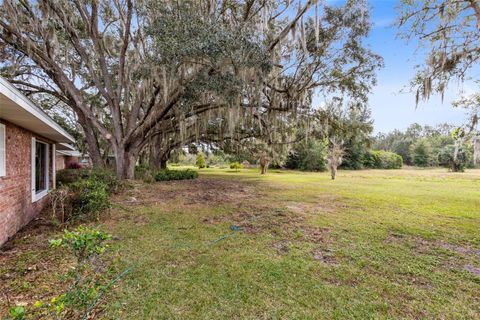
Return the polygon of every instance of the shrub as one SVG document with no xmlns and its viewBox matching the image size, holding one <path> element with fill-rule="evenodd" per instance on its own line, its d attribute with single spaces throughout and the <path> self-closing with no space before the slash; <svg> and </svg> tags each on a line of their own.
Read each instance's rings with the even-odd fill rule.
<svg viewBox="0 0 480 320">
<path fill-rule="evenodd" d="M 70 216 L 72 209 L 70 205 L 70 189 L 66 186 L 62 186 L 52 190 L 51 189 L 49 196 L 51 204 L 52 212 L 52 218 L 54 222 L 58 222 L 58 221 L 62 224 L 66 223 L 66 219 Z"/>
<path fill-rule="evenodd" d="M 160 170 L 155 176 L 155 180 L 158 181 L 183 180 L 188 179 L 194 179 L 198 177 L 198 172 L 193 170 L 188 169 L 186 170 L 170 170 L 166 169 L 164 170 Z"/>
<path fill-rule="evenodd" d="M 94 168 L 90 170 L 90 179 L 92 179 L 98 181 L 102 183 L 106 186 L 108 193 L 114 193 L 118 191 L 120 186 L 119 181 L 114 171 L 110 169 L 106 168 Z"/>
<path fill-rule="evenodd" d="M 100 213 L 111 206 L 109 199 L 108 186 L 102 181 L 93 177 L 89 179 L 77 181 L 69 186 L 71 192 L 70 203 L 73 217 L 80 217 L 92 215 L 94 217 L 98 219 Z"/>
<path fill-rule="evenodd" d="M 134 175 L 135 179 L 143 179 L 144 176 L 146 172 L 151 170 L 149 166 L 144 164 L 143 164 L 135 166 L 135 168 Z"/>
<path fill-rule="evenodd" d="M 68 169 L 82 169 L 83 167 L 82 165 L 76 162 L 70 162 L 67 166 Z"/>
<path fill-rule="evenodd" d="M 229 167 L 231 168 L 229 169 L 234 169 L 234 170 L 238 171 L 238 170 L 243 168 L 243 165 L 238 162 L 234 162 L 230 163 Z"/>
<path fill-rule="evenodd" d="M 196 162 L 196 166 L 200 169 L 205 168 L 206 166 L 205 159 L 203 153 L 199 152 L 197 155 Z"/>
<path fill-rule="evenodd" d="M 220 155 L 219 155 L 211 153 L 206 157 L 207 166 L 214 167 L 219 167 L 225 165 L 225 158 Z"/>
<path fill-rule="evenodd" d="M 377 151 L 370 151 L 365 154 L 364 159 L 364 166 L 368 168 L 381 169 L 397 169 L 401 168 L 403 164 L 403 160 L 401 156 L 395 153 L 386 151 L 379 150 Z"/>
<path fill-rule="evenodd" d="M 457 158 L 457 162 L 454 161 L 454 155 L 455 145 L 448 145 L 441 149 L 438 155 L 438 164 L 444 167 L 449 168 L 450 171 L 455 172 L 463 172 L 470 162 L 471 154 L 467 148 L 459 148 Z"/>
<path fill-rule="evenodd" d="M 289 153 L 286 163 L 286 167 L 290 169 L 297 169 L 307 171 L 327 171 L 326 163 L 325 158 L 326 160 L 327 148 L 325 142 L 311 140 L 308 142 L 300 143 L 296 145 L 293 151 Z"/>
<path fill-rule="evenodd" d="M 56 181 L 58 186 L 63 186 L 67 185 L 83 180 L 91 179 L 99 181 L 105 184 L 109 193 L 116 192 L 118 189 L 119 183 L 118 179 L 115 174 L 111 169 L 102 168 L 98 168 L 88 169 L 82 168 L 84 169 L 65 169 L 57 171 L 56 176 Z"/>
<path fill-rule="evenodd" d="M 67 185 L 75 182 L 82 179 L 87 179 L 90 175 L 90 170 L 86 169 L 63 169 L 56 172 L 56 182 L 58 186 Z"/>
</svg>

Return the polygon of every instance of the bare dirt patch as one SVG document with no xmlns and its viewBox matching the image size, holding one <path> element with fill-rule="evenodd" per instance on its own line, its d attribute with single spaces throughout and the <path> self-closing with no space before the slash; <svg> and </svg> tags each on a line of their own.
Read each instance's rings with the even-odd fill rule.
<svg viewBox="0 0 480 320">
<path fill-rule="evenodd" d="M 328 228 L 320 228 L 309 226 L 303 226 L 302 230 L 304 234 L 304 239 L 309 242 L 318 243 L 328 243 L 332 242 L 332 240 L 330 236 L 330 229 Z"/>
<path fill-rule="evenodd" d="M 480 268 L 478 267 L 476 267 L 472 265 L 469 264 L 464 266 L 464 269 L 469 272 L 476 276 L 480 277 Z"/>
<path fill-rule="evenodd" d="M 480 249 L 476 249 L 469 246 L 463 246 L 459 245 L 451 244 L 441 241 L 437 241 L 436 243 L 439 247 L 455 252 L 459 254 L 470 256 L 475 256 L 479 258 L 480 258 Z"/>
<path fill-rule="evenodd" d="M 322 248 L 317 248 L 313 250 L 312 249 L 312 253 L 313 259 L 314 259 L 328 265 L 335 265 L 337 264 L 337 260 L 331 250 L 324 249 Z"/>
<path fill-rule="evenodd" d="M 279 240 L 281 241 L 274 242 L 272 245 L 272 247 L 276 250 L 277 254 L 282 255 L 288 253 L 289 249 L 290 242 L 287 240 Z"/>
<path fill-rule="evenodd" d="M 197 179 L 176 181 L 168 181 L 159 183 L 145 184 L 137 182 L 133 182 L 130 189 L 121 194 L 112 198 L 113 203 L 126 206 L 151 205 L 174 201 L 178 204 L 187 205 L 206 204 L 214 206 L 216 205 L 241 202 L 258 197 L 260 194 L 252 185 L 226 179 L 203 177 L 202 176 Z"/>
<path fill-rule="evenodd" d="M 385 243 L 390 244 L 406 244 L 410 243 L 413 247 L 417 253 L 425 254 L 430 253 L 434 250 L 443 249 L 459 255 L 474 258 L 480 258 L 480 249 L 475 248 L 470 245 L 466 245 L 454 244 L 446 242 L 442 240 L 427 240 L 423 238 L 410 236 L 398 233 L 391 232 L 387 236 L 384 241 Z"/>
<path fill-rule="evenodd" d="M 408 246 L 417 254 L 434 255 L 441 259 L 441 267 L 448 270 L 465 270 L 476 276 L 480 276 L 480 268 L 475 266 L 476 264 L 480 263 L 480 249 L 475 248 L 468 244 L 464 245 L 458 244 L 454 244 L 441 240 L 427 240 L 422 238 L 395 233 L 390 233 L 384 241 L 387 244 L 398 244 Z M 447 254 L 442 253 L 446 251 Z"/>
<path fill-rule="evenodd" d="M 347 210 L 356 209 L 360 209 L 360 207 L 347 203 L 346 200 L 339 196 L 330 194 L 323 194 L 317 195 L 313 200 L 315 201 L 301 202 L 289 201 L 284 203 L 285 207 L 290 210 L 297 213 L 327 213 L 325 214 L 340 212 Z"/>
<path fill-rule="evenodd" d="M 480 261 L 480 250 L 472 247 L 469 245 L 452 244 L 444 241 L 438 240 L 431 241 L 420 238 L 416 238 L 414 242 L 415 249 L 420 253 L 429 253 L 433 251 L 441 249 L 446 250 L 452 253 L 468 258 L 472 258 Z"/>
</svg>

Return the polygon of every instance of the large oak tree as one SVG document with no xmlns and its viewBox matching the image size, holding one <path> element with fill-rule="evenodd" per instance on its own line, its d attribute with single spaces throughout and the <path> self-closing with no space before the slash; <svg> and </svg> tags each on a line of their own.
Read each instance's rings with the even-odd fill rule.
<svg viewBox="0 0 480 320">
<path fill-rule="evenodd" d="M 362 1 L 348 1 L 340 6 L 321 5 L 312 0 L 298 2 L 258 0 L 233 1 L 103 0 L 4 0 L 0 7 L 0 53 L 3 59 L 1 73 L 31 96 L 49 96 L 72 110 L 83 130 L 89 153 L 95 165 L 102 165 L 102 152 L 112 152 L 115 157 L 117 175 L 122 178 L 132 178 L 135 164 L 142 150 L 153 147 L 153 153 L 165 152 L 169 148 L 198 139 L 213 140 L 255 135 L 282 136 L 282 129 L 293 124 L 302 110 L 309 110 L 314 90 L 328 95 L 341 93 L 363 101 L 375 79 L 374 70 L 381 65 L 380 58 L 363 46 L 362 41 L 369 31 L 370 25 L 366 3 Z"/>
</svg>

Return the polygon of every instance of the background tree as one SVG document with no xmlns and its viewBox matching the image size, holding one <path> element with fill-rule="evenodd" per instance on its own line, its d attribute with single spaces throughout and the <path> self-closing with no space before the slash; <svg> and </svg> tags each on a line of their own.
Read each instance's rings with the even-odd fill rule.
<svg viewBox="0 0 480 320">
<path fill-rule="evenodd" d="M 331 179 L 334 180 L 336 179 L 337 169 L 341 164 L 344 153 L 344 149 L 342 145 L 343 143 L 335 140 L 331 140 L 330 143 L 331 144 L 329 149 L 328 156 L 328 164 L 331 175 Z"/>
<path fill-rule="evenodd" d="M 411 155 L 411 146 L 420 139 L 423 138 L 427 139 L 431 147 L 431 159 L 436 159 L 438 152 L 447 145 L 455 143 L 454 142 L 450 132 L 455 128 L 453 125 L 444 124 L 440 124 L 436 126 L 422 126 L 418 123 L 414 123 L 408 127 L 405 131 L 395 130 L 389 133 L 380 133 L 375 137 L 373 145 L 373 150 L 382 150 L 396 153 L 402 156 L 404 163 L 410 165 L 414 165 Z"/>
<path fill-rule="evenodd" d="M 456 146 L 454 145 L 448 145 L 441 149 L 438 155 L 438 164 L 448 169 L 453 172 L 463 172 L 467 166 L 469 166 L 471 162 L 472 155 L 470 151 L 466 146 L 459 147 L 455 152 Z M 456 154 L 456 159 L 454 158 L 454 154 Z"/>
<path fill-rule="evenodd" d="M 413 144 L 412 144 L 410 152 L 411 154 L 411 158 L 414 165 L 420 167 L 426 167 L 431 166 L 431 147 L 427 139 L 423 138 L 418 140 Z"/>
<path fill-rule="evenodd" d="M 326 161 L 328 148 L 327 144 L 323 141 L 314 139 L 309 139 L 309 140 L 300 142 L 295 144 L 293 148 L 290 152 L 286 161 L 285 166 L 290 169 L 297 169 L 307 171 L 327 171 Z"/>
<path fill-rule="evenodd" d="M 342 145 L 344 153 L 342 159 L 342 167 L 346 169 L 363 169 L 363 159 L 366 153 L 371 148 L 372 139 L 371 135 L 373 131 L 373 121 L 371 118 L 371 111 L 366 103 L 358 101 L 349 101 L 345 102 L 341 99 L 334 100 L 323 109 L 320 110 L 317 116 L 320 122 L 320 127 L 323 132 L 323 138 L 333 140 L 343 141 Z"/>
<path fill-rule="evenodd" d="M 201 152 L 200 151 L 197 155 L 196 162 L 196 166 L 200 169 L 205 168 L 206 166 L 204 154 Z"/>
</svg>

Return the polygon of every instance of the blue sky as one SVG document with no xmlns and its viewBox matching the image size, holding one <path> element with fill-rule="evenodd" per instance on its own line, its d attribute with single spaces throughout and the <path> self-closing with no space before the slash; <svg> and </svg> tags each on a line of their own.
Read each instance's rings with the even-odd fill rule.
<svg viewBox="0 0 480 320">
<path fill-rule="evenodd" d="M 424 57 L 416 52 L 416 42 L 407 43 L 402 39 L 397 38 L 397 29 L 392 25 L 397 15 L 395 7 L 400 0 L 369 0 L 372 8 L 372 19 L 374 26 L 367 41 L 372 50 L 384 58 L 385 67 L 378 72 L 378 84 L 370 96 L 370 103 L 375 124 L 375 132 L 386 132 L 395 129 L 404 129 L 414 122 L 433 125 L 444 122 L 455 124 L 460 124 L 464 118 L 463 111 L 452 108 L 451 103 L 458 96 L 460 91 L 470 91 L 467 85 L 460 85 L 452 84 L 448 90 L 442 103 L 440 96 L 434 96 L 427 102 L 421 103 L 416 109 L 415 102 L 415 94 L 409 91 L 408 85 L 415 73 L 415 65 L 421 63 Z"/>
</svg>

